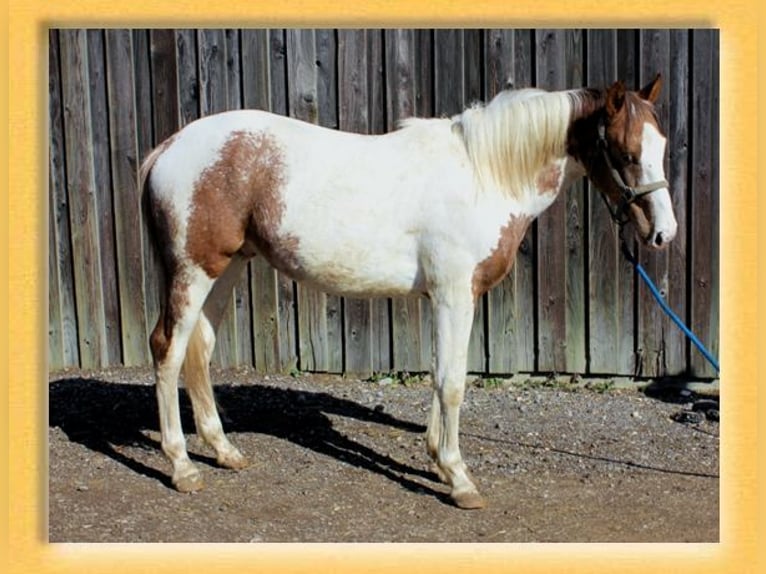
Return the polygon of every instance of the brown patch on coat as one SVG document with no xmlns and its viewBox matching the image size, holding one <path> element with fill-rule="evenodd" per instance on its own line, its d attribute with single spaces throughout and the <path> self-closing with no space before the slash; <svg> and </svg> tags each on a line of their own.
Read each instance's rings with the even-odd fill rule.
<svg viewBox="0 0 766 574">
<path fill-rule="evenodd" d="M 477 299 L 496 285 L 508 274 L 511 269 L 520 244 L 532 219 L 528 217 L 518 217 L 512 216 L 507 225 L 501 228 L 497 245 L 490 255 L 478 264 L 473 273 L 472 280 L 472 290 L 474 299 Z"/>
<path fill-rule="evenodd" d="M 279 235 L 279 228 L 284 211 L 284 205 L 281 195 L 285 177 L 285 166 L 282 152 L 273 136 L 265 132 L 238 131 L 233 133 L 220 150 L 218 162 L 203 171 L 195 184 L 192 209 L 187 228 L 186 252 L 190 258 L 212 278 L 220 276 L 235 253 L 251 256 L 257 252 L 263 255 L 277 268 L 288 272 L 298 268 L 296 257 L 298 241 L 295 237 Z"/>
<path fill-rule="evenodd" d="M 535 184 L 538 194 L 541 195 L 558 192 L 561 181 L 561 176 L 562 172 L 560 166 L 554 164 L 546 167 L 538 173 L 535 180 Z"/>
</svg>

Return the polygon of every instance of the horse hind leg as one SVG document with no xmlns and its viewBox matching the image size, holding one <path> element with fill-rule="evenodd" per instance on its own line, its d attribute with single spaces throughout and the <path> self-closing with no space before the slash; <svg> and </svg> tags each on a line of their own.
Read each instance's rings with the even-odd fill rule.
<svg viewBox="0 0 766 574">
<path fill-rule="evenodd" d="M 223 467 L 238 470 L 246 467 L 249 463 L 239 450 L 229 441 L 224 432 L 214 397 L 210 376 L 209 366 L 216 340 L 216 333 L 234 285 L 246 264 L 248 259 L 242 256 L 235 255 L 224 272 L 216 281 L 205 303 L 191 337 L 183 366 L 184 383 L 192 404 L 196 429 L 201 438 L 215 450 L 218 464 Z"/>
<path fill-rule="evenodd" d="M 157 324 L 150 338 L 150 346 L 153 355 L 162 449 L 173 465 L 172 483 L 178 491 L 187 492 L 201 489 L 203 485 L 201 473 L 189 458 L 181 422 L 178 389 L 178 378 L 186 353 L 188 344 L 198 320 L 202 306 L 214 282 L 200 269 L 188 266 L 183 272 L 177 272 L 168 277 L 164 306 Z"/>
</svg>

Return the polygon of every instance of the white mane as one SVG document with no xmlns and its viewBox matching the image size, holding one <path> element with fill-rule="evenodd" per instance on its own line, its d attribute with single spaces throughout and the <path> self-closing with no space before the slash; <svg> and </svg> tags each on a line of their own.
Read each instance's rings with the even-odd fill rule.
<svg viewBox="0 0 766 574">
<path fill-rule="evenodd" d="M 572 92 L 550 92 L 534 89 L 525 89 L 516 91 L 503 91 L 487 104 L 475 106 L 454 117 L 456 131 L 461 134 L 480 183 L 485 186 L 497 186 L 510 196 L 517 197 L 527 187 L 534 184 L 535 174 L 552 160 L 564 156 L 567 132 L 571 120 L 573 104 Z"/>
</svg>

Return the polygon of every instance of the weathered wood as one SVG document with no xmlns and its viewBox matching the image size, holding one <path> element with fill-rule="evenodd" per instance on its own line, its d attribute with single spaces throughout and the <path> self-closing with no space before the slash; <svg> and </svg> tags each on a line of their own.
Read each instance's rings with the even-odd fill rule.
<svg viewBox="0 0 766 574">
<path fill-rule="evenodd" d="M 49 232 L 51 241 L 55 242 L 55 249 L 51 249 L 48 257 L 52 260 L 51 267 L 56 271 L 50 275 L 51 289 L 55 281 L 58 293 L 56 299 L 51 293 L 51 305 L 53 313 L 49 329 L 57 331 L 53 335 L 50 344 L 54 350 L 59 346 L 55 339 L 60 338 L 60 349 L 52 354 L 61 357 L 60 364 L 52 362 L 50 368 L 63 367 L 72 367 L 80 365 L 72 255 L 72 248 L 68 213 L 69 205 L 66 174 L 61 73 L 60 66 L 59 31 L 51 31 L 49 35 L 49 107 L 50 129 L 49 160 L 50 202 L 49 207 L 51 226 Z"/>
<path fill-rule="evenodd" d="M 542 30 L 249 30 L 99 30 L 61 32 L 82 56 L 59 54 L 59 31 L 50 35 L 50 282 L 50 365 L 141 364 L 149 360 L 146 339 L 158 315 L 162 271 L 145 234 L 135 182 L 137 165 L 152 147 L 200 115 L 240 107 L 266 108 L 336 129 L 343 115 L 343 129 L 379 133 L 393 129 L 398 119 L 412 115 L 429 117 L 457 114 L 472 100 L 487 100 L 505 86 L 575 87 L 584 84 L 601 87 L 620 77 L 632 88 L 662 70 L 666 80 L 659 114 L 669 136 L 667 174 L 679 224 L 679 235 L 664 254 L 640 253 L 646 268 L 666 292 L 671 305 L 718 351 L 717 32 L 673 30 Z M 575 187 L 533 226 L 521 245 L 512 273 L 479 305 L 470 350 L 470 370 L 497 373 L 543 370 L 605 374 L 693 374 L 705 378 L 716 374 L 637 285 L 631 266 L 622 260 L 609 217 L 595 191 Z M 423 371 L 431 368 L 431 305 L 425 300 L 348 301 L 300 290 L 257 257 L 235 289 L 219 340 L 222 365 L 254 364 L 262 373 L 296 368 L 300 339 L 301 368 L 332 371 Z M 99 347 L 95 355 L 84 343 L 84 327 L 100 305 L 103 323 L 88 335 Z M 356 39 L 345 53 L 338 50 L 337 36 Z M 100 279 L 84 278 L 83 269 L 96 269 Z M 300 299 L 300 322 L 295 314 Z"/>
<path fill-rule="evenodd" d="M 387 61 L 388 41 L 384 42 L 384 31 L 376 29 L 367 30 L 368 65 L 369 133 L 378 134 L 386 131 L 387 110 L 386 91 L 388 72 L 383 63 Z M 372 323 L 371 327 L 372 367 L 373 372 L 389 372 L 393 369 L 391 339 L 391 313 L 392 303 L 391 299 L 378 298 L 371 301 Z"/>
<path fill-rule="evenodd" d="M 518 362 L 515 355 L 521 348 L 511 335 L 519 331 L 514 329 L 515 316 L 517 311 L 514 295 L 517 266 L 515 264 L 509 275 L 496 287 L 487 294 L 487 315 L 488 371 L 494 373 L 512 373 L 517 368 Z M 485 37 L 485 99 L 488 101 L 505 88 L 514 77 L 514 30 L 487 30 Z"/>
<path fill-rule="evenodd" d="M 151 108 L 153 132 L 153 146 L 158 145 L 179 130 L 179 110 L 177 65 L 175 31 L 168 29 L 149 31 L 149 45 L 151 78 L 149 78 L 152 107 Z M 161 262 L 156 249 L 150 249 L 146 251 L 148 256 L 147 271 L 145 277 L 145 289 L 148 301 L 160 301 L 164 300 L 165 280 Z"/>
<path fill-rule="evenodd" d="M 688 308 L 687 271 L 687 232 L 688 226 L 687 211 L 689 198 L 687 192 L 689 153 L 689 33 L 685 30 L 670 30 L 670 62 L 669 73 L 664 79 L 664 87 L 669 103 L 669 117 L 667 126 L 668 146 L 668 164 L 667 175 L 679 232 L 668 248 L 668 303 L 677 314 L 686 320 Z M 687 369 L 686 336 L 670 321 L 665 336 L 665 367 L 667 375 L 682 375 Z"/>
<path fill-rule="evenodd" d="M 672 327 L 670 321 L 643 282 L 639 282 L 638 297 L 639 346 L 642 350 L 640 368 L 640 375 L 654 377 L 667 375 L 666 361 L 667 349 L 667 335 Z M 669 76 L 670 56 L 670 38 L 668 30 L 641 30 L 640 35 L 640 74 L 636 87 L 650 81 L 659 71 L 665 77 Z M 669 265 L 668 250 L 658 252 L 641 247 L 638 252 L 641 263 L 662 293 L 666 295 L 671 287 L 669 283 Z M 669 99 L 667 90 L 663 90 L 655 106 L 661 126 L 669 126 Z"/>
<path fill-rule="evenodd" d="M 201 118 L 228 110 L 228 79 L 226 65 L 226 46 L 224 29 L 203 29 L 197 31 L 199 99 Z M 212 362 L 221 367 L 234 366 L 238 364 L 237 351 L 237 326 L 234 299 L 232 295 L 225 305 L 222 318 L 216 334 L 216 342 Z M 184 91 L 184 86 L 179 86 L 179 91 Z"/>
<path fill-rule="evenodd" d="M 719 293 L 718 285 L 719 273 L 719 247 L 717 238 L 719 233 L 718 166 L 718 125 L 717 114 L 719 93 L 718 82 L 718 32 L 714 30 L 693 30 L 692 35 L 692 138 L 691 143 L 694 168 L 691 179 L 691 283 L 692 287 L 690 328 L 713 355 L 718 357 Z M 690 348 L 690 364 L 692 375 L 702 377 L 716 376 L 715 372 L 695 346 Z"/>
<path fill-rule="evenodd" d="M 340 87 L 338 96 L 339 124 L 341 130 L 366 134 L 369 130 L 368 52 L 367 32 L 363 30 L 338 30 L 338 78 Z M 361 375 L 368 375 L 372 373 L 372 309 L 370 299 L 346 298 L 344 302 L 345 370 L 350 373 Z"/>
<path fill-rule="evenodd" d="M 538 314 L 538 370 L 546 372 L 564 372 L 566 368 L 567 272 L 567 242 L 566 215 L 567 199 L 562 193 L 545 213 L 537 219 L 537 240 L 538 256 L 537 260 L 538 290 L 537 296 Z M 566 44 L 564 30 L 540 30 L 536 36 L 537 66 L 537 85 L 542 88 L 552 90 L 566 88 L 565 57 Z"/>
<path fill-rule="evenodd" d="M 133 62 L 135 86 L 134 99 L 136 110 L 136 135 L 139 165 L 154 147 L 151 64 L 149 34 L 148 30 L 132 30 L 133 44 Z M 160 278 L 163 272 L 145 216 L 141 213 L 142 224 L 141 228 L 142 242 L 145 247 L 144 252 L 144 290 L 146 305 L 147 327 L 151 331 L 158 320 L 161 301 L 159 288 L 161 283 Z M 147 345 L 149 333 L 146 333 Z"/>
<path fill-rule="evenodd" d="M 393 130 L 401 119 L 415 115 L 423 115 L 414 109 L 417 95 L 422 89 L 431 94 L 433 90 L 433 80 L 430 74 L 418 74 L 416 69 L 413 79 L 408 71 L 409 57 L 408 52 L 416 50 L 417 35 L 424 36 L 429 32 L 414 32 L 415 38 L 402 31 L 388 31 L 386 35 L 386 73 L 385 92 L 387 125 L 386 130 Z M 424 327 L 423 316 L 428 303 L 414 297 L 399 297 L 391 300 L 391 339 L 392 371 L 421 372 L 429 369 L 431 338 L 425 339 L 421 336 Z"/>
<path fill-rule="evenodd" d="M 247 266 L 251 284 L 250 302 L 252 329 L 252 353 L 255 369 L 262 373 L 281 371 L 283 367 L 280 357 L 280 324 L 278 308 L 278 291 L 276 271 L 261 257 L 257 257 Z M 243 108 L 269 110 L 271 100 L 269 34 L 267 30 L 243 30 L 241 38 L 242 86 Z"/>
<path fill-rule="evenodd" d="M 586 290 L 585 285 L 586 277 L 585 254 L 587 250 L 586 239 L 586 206 L 584 178 L 573 184 L 571 188 L 563 192 L 566 196 L 566 254 L 566 335 L 565 372 L 583 373 L 586 369 L 586 315 L 585 308 Z M 563 87 L 580 87 L 585 85 L 583 65 L 584 55 L 584 32 L 579 30 L 566 30 L 564 34 L 565 50 L 565 82 Z"/>
<path fill-rule="evenodd" d="M 589 183 L 588 258 L 588 268 L 589 372 L 595 374 L 632 373 L 634 352 L 632 313 L 627 324 L 623 322 L 624 316 L 622 311 L 625 298 L 632 302 L 632 282 L 625 283 L 622 271 L 624 266 L 615 228 L 608 211 L 599 195 L 601 191 Z M 587 35 L 588 86 L 605 87 L 615 81 L 617 73 L 617 33 L 613 30 L 588 30 Z"/>
<path fill-rule="evenodd" d="M 437 116 L 449 116 L 462 112 L 466 105 L 467 94 L 480 92 L 480 88 L 467 84 L 466 69 L 466 46 L 464 30 L 445 29 L 435 31 L 435 110 Z M 474 372 L 486 372 L 486 337 L 484 321 L 485 312 L 483 299 L 476 306 L 468 353 L 468 370 Z M 480 51 L 474 40 L 470 44 L 472 58 L 479 58 Z"/>
<path fill-rule="evenodd" d="M 298 304 L 297 289 L 294 283 L 285 276 L 277 273 L 277 314 L 279 325 L 279 356 L 280 370 L 288 371 L 298 367 L 298 329 L 296 328 L 298 319 Z M 287 53 L 287 40 L 285 30 L 269 30 L 270 90 L 270 110 L 281 115 L 288 115 L 288 76 Z"/>
<path fill-rule="evenodd" d="M 234 287 L 232 296 L 233 302 L 236 339 L 236 365 L 252 365 L 253 359 L 252 350 L 251 289 L 249 273 L 243 272 Z M 238 30 L 226 29 L 225 34 L 225 59 L 227 82 L 227 110 L 243 109 L 242 92 L 241 45 L 241 36 Z"/>
<path fill-rule="evenodd" d="M 106 98 L 106 81 L 104 35 L 102 30 L 87 30 L 88 56 L 88 75 L 89 83 L 93 164 L 97 211 L 96 217 L 99 241 L 105 321 L 107 364 L 119 364 L 122 360 L 120 315 L 115 252 L 114 223 L 114 212 L 111 191 L 111 177 L 109 161 L 109 149 L 108 114 Z"/>
<path fill-rule="evenodd" d="M 64 333 L 62 322 L 62 302 L 60 292 L 60 281 L 57 262 L 57 247 L 61 239 L 56 226 L 55 214 L 56 210 L 55 189 L 58 182 L 60 186 L 64 178 L 63 173 L 61 130 L 60 120 L 61 114 L 60 108 L 61 104 L 58 53 L 58 32 L 51 30 L 49 34 L 49 64 L 48 68 L 50 137 L 49 141 L 48 222 L 48 246 L 49 252 L 48 265 L 48 363 L 51 370 L 60 369 L 66 366 L 63 353 Z"/>
<path fill-rule="evenodd" d="M 138 152 L 136 130 L 136 108 L 133 96 L 135 87 L 132 57 L 133 50 L 131 33 L 127 30 L 107 30 L 106 35 L 106 56 L 107 60 L 109 124 L 112 182 L 112 193 L 115 216 L 116 259 L 118 268 L 123 358 L 123 365 L 143 365 L 150 362 L 147 333 L 146 306 L 144 291 L 143 245 L 141 233 L 136 231 L 141 229 L 141 202 L 137 187 Z"/>
<path fill-rule="evenodd" d="M 318 86 L 315 31 L 291 29 L 287 31 L 288 104 L 290 116 L 312 123 L 318 123 L 318 107 L 317 102 Z M 299 284 L 297 288 L 298 300 L 298 337 L 300 364 L 301 370 L 327 371 L 329 350 L 327 315 L 327 298 L 325 294 L 315 289 Z"/>
<path fill-rule="evenodd" d="M 107 343 L 100 260 L 97 198 L 93 160 L 92 147 L 83 143 L 92 141 L 89 82 L 88 77 L 88 52 L 86 32 L 81 30 L 61 30 L 60 35 L 60 48 L 62 72 L 62 97 L 64 109 L 64 120 L 67 186 L 69 197 L 69 210 L 80 355 L 82 366 L 87 368 L 107 366 L 109 359 Z"/>
<path fill-rule="evenodd" d="M 338 49 L 336 38 L 339 32 L 332 30 L 315 30 L 316 48 L 317 102 L 317 124 L 337 130 L 339 123 L 339 93 L 337 64 L 338 60 Z M 326 371 L 341 374 L 344 370 L 344 356 L 348 351 L 344 346 L 343 299 L 336 295 L 326 294 L 327 348 Z"/>
<path fill-rule="evenodd" d="M 178 67 L 178 84 L 180 127 L 184 126 L 200 117 L 200 88 L 199 75 L 197 31 L 189 29 L 176 31 L 176 48 Z"/>
<path fill-rule="evenodd" d="M 57 370 L 65 367 L 63 352 L 63 331 L 61 317 L 61 299 L 59 291 L 59 281 L 58 270 L 55 257 L 49 255 L 48 262 L 48 363 L 50 370 Z M 48 209 L 48 248 L 50 254 L 55 254 L 59 238 L 55 228 L 54 209 Z M 51 207 L 54 203 L 53 188 L 53 175 L 50 170 L 49 175 L 49 191 L 48 202 Z"/>
</svg>

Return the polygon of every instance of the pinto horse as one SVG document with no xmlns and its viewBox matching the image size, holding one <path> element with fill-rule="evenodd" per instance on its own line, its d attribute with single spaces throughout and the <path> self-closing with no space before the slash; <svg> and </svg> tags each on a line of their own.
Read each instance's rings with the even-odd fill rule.
<svg viewBox="0 0 766 574">
<path fill-rule="evenodd" d="M 248 260 L 258 254 L 285 275 L 331 293 L 356 297 L 423 295 L 431 301 L 434 320 L 433 398 L 425 442 L 436 473 L 451 489 L 451 499 L 460 508 L 479 508 L 485 505 L 463 461 L 458 443 L 459 411 L 463 400 L 469 338 L 477 299 L 507 276 L 527 227 L 575 180 L 585 175 L 599 188 L 618 223 L 632 222 L 639 238 L 651 248 L 660 249 L 673 239 L 677 228 L 663 167 L 666 142 L 653 107 L 662 85 L 660 75 L 639 91 L 628 91 L 620 81 L 603 90 L 585 88 L 554 93 L 535 89 L 502 92 L 485 105 L 475 105 L 450 118 L 406 120 L 392 133 L 372 136 L 344 133 L 261 111 L 234 111 L 213 115 L 191 123 L 156 148 L 143 163 L 139 175 L 147 214 L 167 277 L 160 317 L 150 337 L 160 418 L 162 449 L 173 464 L 172 483 L 181 492 L 203 488 L 202 474 L 188 457 L 179 411 L 178 380 L 182 367 L 198 433 L 216 452 L 219 465 L 239 470 L 248 462 L 224 434 L 211 389 L 209 365 L 224 304 Z"/>
</svg>

